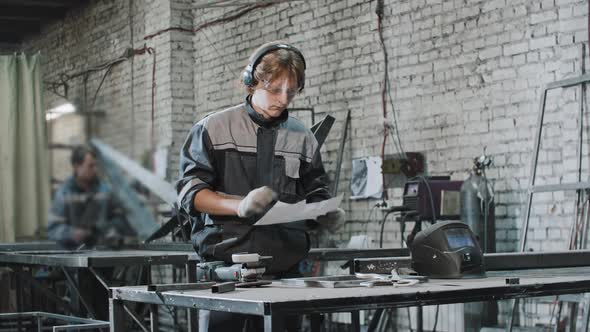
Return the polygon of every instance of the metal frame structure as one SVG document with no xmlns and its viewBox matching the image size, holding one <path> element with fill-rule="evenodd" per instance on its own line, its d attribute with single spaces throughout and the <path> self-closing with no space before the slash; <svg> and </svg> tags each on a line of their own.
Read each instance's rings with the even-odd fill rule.
<svg viewBox="0 0 590 332">
<path fill-rule="evenodd" d="M 520 241 L 520 252 L 525 251 L 526 242 L 532 204 L 533 193 L 560 191 L 567 190 L 573 190 L 590 189 L 590 181 L 581 182 L 582 145 L 583 129 L 583 107 L 580 107 L 577 148 L 578 166 L 577 182 L 560 184 L 535 186 L 537 165 L 538 161 L 540 147 L 547 95 L 548 91 L 553 89 L 571 87 L 590 82 L 590 74 L 586 74 L 575 78 L 567 79 L 550 83 L 544 88 L 541 98 L 540 107 L 537 125 L 537 133 L 535 137 L 534 155 L 532 159 L 529 182 L 527 191 L 528 196 L 525 213 L 525 218 Z"/>
<path fill-rule="evenodd" d="M 263 316 L 265 332 L 282 331 L 284 316 L 296 314 L 314 314 L 334 312 L 349 312 L 372 309 L 430 305 L 553 295 L 581 293 L 590 291 L 590 268 L 574 268 L 580 270 L 556 269 L 545 269 L 542 276 L 528 276 L 519 271 L 519 284 L 506 283 L 506 278 L 513 277 L 515 272 L 499 273 L 494 276 L 480 279 L 430 280 L 429 282 L 408 287 L 394 287 L 390 286 L 367 288 L 314 288 L 311 293 L 295 287 L 287 287 L 275 282 L 269 287 L 250 289 L 243 289 L 233 292 L 218 294 L 207 290 L 155 292 L 147 290 L 145 286 L 110 288 L 110 314 L 111 332 L 124 331 L 123 318 L 127 302 L 133 302 L 201 309 Z M 359 331 L 358 323 L 354 328 Z"/>
<path fill-rule="evenodd" d="M 22 266 L 39 265 L 62 267 L 74 267 L 87 269 L 108 289 L 108 284 L 96 269 L 96 268 L 129 265 L 157 265 L 164 264 L 185 265 L 187 274 L 189 272 L 188 282 L 196 281 L 196 275 L 191 274 L 196 271 L 195 267 L 199 257 L 190 243 L 170 242 L 155 242 L 130 245 L 121 250 L 113 251 L 102 249 L 95 251 L 71 251 L 59 250 L 57 244 L 49 242 L 43 243 L 39 248 L 39 242 L 24 243 L 0 243 L 0 265 L 9 265 L 19 276 L 17 282 L 27 281 L 34 284 L 35 280 L 22 270 Z M 377 257 L 390 257 L 409 256 L 408 248 L 380 249 L 365 249 L 361 250 L 336 248 L 312 248 L 308 255 L 308 259 L 326 261 L 344 261 L 351 262 L 355 259 Z M 50 291 L 40 287 L 36 287 L 48 297 L 53 299 L 67 309 L 72 310 L 70 306 Z M 193 311 L 189 319 L 189 325 L 193 331 L 196 330 L 197 317 Z M 124 310 L 138 323 L 137 313 L 133 313 L 129 307 Z M 71 284 L 75 278 L 64 268 L 64 273 Z M 354 321 L 358 322 L 358 312 L 352 316 Z M 351 273 L 353 264 L 349 264 Z M 17 292 L 21 287 L 17 284 Z"/>
<path fill-rule="evenodd" d="M 188 282 L 196 282 L 196 264 L 199 256 L 194 251 L 171 251 L 175 247 L 162 245 L 158 250 L 134 250 L 74 251 L 54 250 L 38 251 L 6 252 L 0 253 L 0 265 L 8 266 L 21 276 L 28 275 L 22 271 L 23 266 L 31 266 L 35 265 L 46 266 L 52 266 L 61 268 L 68 282 L 88 312 L 94 317 L 91 307 L 87 303 L 89 302 L 81 296 L 79 289 L 72 274 L 67 268 L 77 268 L 89 270 L 100 283 L 108 290 L 109 286 L 107 281 L 96 269 L 100 268 L 135 265 L 147 266 L 149 270 L 154 265 L 184 265 Z M 189 331 L 196 331 L 197 323 L 196 311 L 191 310 L 188 314 Z M 17 278 L 17 309 L 22 311 L 20 298 L 21 278 Z M 126 311 L 135 319 L 139 316 L 130 309 Z M 56 295 L 47 290 L 51 298 L 58 298 Z M 152 310 L 152 318 L 158 311 Z"/>
<path fill-rule="evenodd" d="M 92 329 L 101 329 L 109 327 L 109 322 L 107 321 L 89 319 L 50 313 L 44 312 L 24 312 L 20 313 L 0 313 L 0 322 L 7 320 L 16 320 L 17 330 L 15 331 L 20 331 L 22 327 L 20 322 L 24 319 L 29 318 L 36 320 L 37 330 L 39 332 L 44 330 L 43 325 L 43 319 L 53 319 L 66 322 L 69 324 L 61 325 L 57 325 L 53 326 L 53 332 L 64 331 L 74 331 Z M 3 330 L 1 326 L 0 324 L 0 330 Z"/>
<path fill-rule="evenodd" d="M 527 191 L 528 196 L 526 204 L 525 217 L 520 240 L 520 251 L 524 252 L 525 250 L 533 197 L 534 193 L 576 190 L 577 195 L 576 204 L 578 204 L 582 196 L 581 190 L 586 190 L 590 189 L 590 181 L 582 181 L 582 165 L 584 125 L 584 99 L 586 82 L 590 82 L 590 73 L 577 77 L 558 81 L 547 84 L 543 91 L 539 108 L 537 127 L 537 133 L 535 137 L 534 150 L 534 155 L 532 159 L 530 176 Z M 535 180 L 540 147 L 547 95 L 549 90 L 576 86 L 581 84 L 581 89 L 580 108 L 578 116 L 578 137 L 576 145 L 577 161 L 577 181 L 572 183 L 568 183 L 545 185 L 536 185 Z M 509 319 L 509 326 L 507 330 L 512 331 L 518 300 L 516 299 L 513 304 L 513 307 Z M 588 225 L 584 223 L 582 234 L 586 232 Z M 572 223 L 572 235 L 575 225 L 575 219 Z M 577 307 L 571 310 L 577 311 Z"/>
</svg>

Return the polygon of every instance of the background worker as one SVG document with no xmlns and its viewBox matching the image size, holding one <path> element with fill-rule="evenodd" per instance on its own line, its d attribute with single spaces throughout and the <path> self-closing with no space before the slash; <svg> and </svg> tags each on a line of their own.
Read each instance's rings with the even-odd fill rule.
<svg viewBox="0 0 590 332">
<path fill-rule="evenodd" d="M 73 168 L 73 174 L 65 180 L 56 192 L 48 215 L 48 238 L 55 241 L 65 249 L 91 249 L 98 245 L 103 245 L 111 248 L 120 246 L 125 239 L 133 238 L 135 234 L 125 219 L 124 211 L 118 205 L 110 189 L 98 177 L 96 154 L 92 149 L 83 145 L 73 148 L 70 160 Z M 95 313 L 97 319 L 108 320 L 108 296 L 107 291 L 99 281 L 86 269 L 71 270 L 77 280 L 77 287 L 83 297 Z M 123 268 L 119 269 L 105 268 L 99 272 L 114 286 L 119 280 L 137 280 L 137 272 Z M 76 290 L 69 288 L 72 307 L 81 309 L 81 315 L 86 311 L 76 295 Z"/>
</svg>

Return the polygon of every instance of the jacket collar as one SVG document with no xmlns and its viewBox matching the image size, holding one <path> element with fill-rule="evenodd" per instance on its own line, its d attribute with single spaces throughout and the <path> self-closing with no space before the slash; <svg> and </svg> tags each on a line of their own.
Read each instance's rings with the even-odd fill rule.
<svg viewBox="0 0 590 332">
<path fill-rule="evenodd" d="M 278 126 L 284 122 L 288 119 L 288 111 L 284 110 L 278 118 L 267 119 L 257 112 L 256 112 L 251 104 L 251 95 L 246 97 L 246 103 L 245 103 L 248 114 L 253 121 L 257 124 L 261 126 L 266 128 L 270 128 Z"/>
</svg>

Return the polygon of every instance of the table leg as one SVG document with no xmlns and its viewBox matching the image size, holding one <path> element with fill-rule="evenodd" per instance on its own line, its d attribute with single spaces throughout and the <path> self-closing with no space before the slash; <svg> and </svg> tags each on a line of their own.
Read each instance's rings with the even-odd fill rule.
<svg viewBox="0 0 590 332">
<path fill-rule="evenodd" d="M 322 315 L 320 314 L 311 314 L 310 317 L 311 332 L 319 332 L 321 331 Z"/>
<path fill-rule="evenodd" d="M 282 332 L 283 330 L 283 324 L 284 318 L 283 316 L 276 313 L 265 315 L 264 316 L 264 332 Z"/>
<path fill-rule="evenodd" d="M 199 311 L 195 309 L 187 309 L 188 325 L 188 332 L 195 332 L 199 331 L 198 329 L 199 315 Z M 196 261 L 190 261 L 185 264 L 186 274 L 187 281 L 190 283 L 197 282 L 196 267 Z"/>
<path fill-rule="evenodd" d="M 150 319 L 151 331 L 159 331 L 159 322 L 158 309 L 158 305 L 154 304 L 150 304 Z"/>
<path fill-rule="evenodd" d="M 359 310 L 353 310 L 355 311 L 351 311 L 351 328 L 353 332 L 360 332 L 360 314 Z"/>
<path fill-rule="evenodd" d="M 109 309 L 110 331 L 113 332 L 118 332 L 125 331 L 125 313 L 123 305 L 123 301 L 111 298 L 109 298 Z"/>
<path fill-rule="evenodd" d="M 23 303 L 23 299 L 22 284 L 18 275 L 23 272 L 22 271 L 22 267 L 18 266 L 13 269 L 16 271 L 15 277 L 16 297 L 16 306 L 17 312 L 23 312 L 24 310 Z M 21 323 L 21 319 L 17 319 L 17 331 L 21 332 L 22 328 Z"/>
</svg>

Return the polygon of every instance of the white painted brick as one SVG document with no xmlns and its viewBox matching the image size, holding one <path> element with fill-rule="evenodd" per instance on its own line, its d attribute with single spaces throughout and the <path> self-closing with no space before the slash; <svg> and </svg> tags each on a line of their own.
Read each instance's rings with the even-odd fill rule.
<svg viewBox="0 0 590 332">
<path fill-rule="evenodd" d="M 486 1 L 483 5 L 482 11 L 485 12 L 497 9 L 504 8 L 506 5 L 506 1 L 504 0 L 489 0 L 491 1 Z"/>
<path fill-rule="evenodd" d="M 479 59 L 484 60 L 491 58 L 500 56 L 502 53 L 502 47 L 498 46 L 488 48 L 484 49 L 479 52 Z"/>
<path fill-rule="evenodd" d="M 551 47 L 555 45 L 556 45 L 556 37 L 554 36 L 548 36 L 546 37 L 538 38 L 530 40 L 530 49 L 533 50 L 543 48 Z"/>
<path fill-rule="evenodd" d="M 505 45 L 503 47 L 503 54 L 506 55 L 513 55 L 527 52 L 528 50 L 528 43 L 526 42 L 522 42 L 518 43 Z"/>
<path fill-rule="evenodd" d="M 546 12 L 531 13 L 530 19 L 530 23 L 533 24 L 537 24 L 543 22 L 552 21 L 557 19 L 557 13 L 554 11 L 544 11 Z"/>
</svg>

